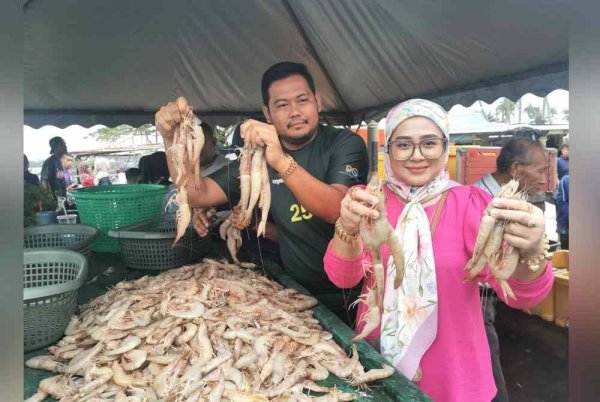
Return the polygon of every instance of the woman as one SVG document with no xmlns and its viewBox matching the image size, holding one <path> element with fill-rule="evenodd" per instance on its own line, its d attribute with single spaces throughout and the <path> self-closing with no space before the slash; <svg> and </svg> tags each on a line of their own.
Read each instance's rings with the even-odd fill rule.
<svg viewBox="0 0 600 402">
<path fill-rule="evenodd" d="M 486 267 L 476 279 L 465 283 L 465 266 L 472 254 L 480 222 L 491 196 L 478 188 L 460 185 L 449 180 L 446 168 L 448 157 L 448 122 L 446 113 L 439 105 L 425 100 L 414 99 L 400 104 L 391 110 L 386 118 L 384 167 L 388 180 L 384 188 L 388 221 L 400 237 L 405 258 L 403 283 L 398 290 L 394 289 L 395 267 L 386 244 L 382 249 L 386 285 L 384 290 L 382 323 L 365 338 L 379 347 L 382 355 L 435 401 L 490 401 L 496 393 L 491 365 L 489 348 L 484 329 L 477 281 L 487 282 L 503 295 Z M 332 282 L 343 289 L 355 286 L 364 278 L 363 295 L 372 287 L 373 279 L 369 267 L 371 260 L 358 237 L 359 223 L 363 217 L 378 218 L 377 210 L 368 207 L 376 204 L 378 198 L 355 186 L 344 197 L 334 236 L 324 258 L 325 271 Z M 504 240 L 518 249 L 526 263 L 543 252 L 544 217 L 542 211 L 523 201 L 497 199 L 493 203 L 496 218 L 513 220 L 506 226 Z M 553 276 L 550 263 L 532 273 L 527 264 L 519 262 L 516 272 L 508 282 L 518 300 L 503 300 L 513 308 L 528 308 L 540 302 L 552 288 Z M 357 334 L 364 326 L 365 304 L 361 304 L 358 309 Z"/>
<path fill-rule="evenodd" d="M 93 171 L 89 164 L 84 162 L 81 162 L 78 167 L 79 173 L 79 179 L 82 187 L 94 186 L 94 182 Z"/>
<path fill-rule="evenodd" d="M 94 185 L 98 186 L 99 185 L 111 185 L 110 176 L 108 172 L 110 168 L 110 163 L 108 159 L 100 157 L 95 159 L 94 164 L 95 175 L 94 178 Z"/>
</svg>

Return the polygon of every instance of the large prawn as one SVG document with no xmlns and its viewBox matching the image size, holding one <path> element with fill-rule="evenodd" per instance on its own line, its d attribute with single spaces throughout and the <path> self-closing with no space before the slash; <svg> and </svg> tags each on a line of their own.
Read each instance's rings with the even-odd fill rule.
<svg viewBox="0 0 600 402">
<path fill-rule="evenodd" d="M 367 186 L 366 191 L 378 198 L 376 208 L 379 214 L 377 219 L 371 219 L 363 218 L 359 225 L 359 233 L 364 245 L 372 256 L 374 281 L 366 298 L 369 313 L 365 317 L 366 324 L 361 333 L 352 340 L 357 341 L 364 338 L 379 324 L 383 310 L 383 295 L 385 284 L 385 275 L 381 257 L 381 245 L 387 243 L 396 268 L 396 278 L 394 282 L 395 289 L 400 287 L 404 274 L 404 257 L 400 240 L 396 232 L 388 221 L 386 207 L 386 198 L 383 189 L 383 182 L 374 173 Z"/>
<path fill-rule="evenodd" d="M 513 299 L 517 299 L 507 281 L 514 273 L 518 264 L 519 256 L 518 251 L 513 247 L 503 242 L 504 229 L 507 222 L 503 220 L 499 220 L 490 215 L 492 208 L 491 202 L 486 209 L 480 225 L 475 244 L 473 255 L 465 267 L 466 272 L 465 281 L 469 281 L 476 277 L 482 270 L 487 263 L 489 265 L 491 274 L 503 291 L 505 299 L 509 297 Z M 518 191 L 519 183 L 517 180 L 513 179 L 502 187 L 496 198 L 525 199 L 526 195 Z"/>
</svg>

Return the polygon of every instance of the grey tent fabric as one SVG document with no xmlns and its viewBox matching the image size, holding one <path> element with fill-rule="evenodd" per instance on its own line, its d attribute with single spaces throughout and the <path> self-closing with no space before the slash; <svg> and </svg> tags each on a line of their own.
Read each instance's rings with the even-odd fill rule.
<svg viewBox="0 0 600 402">
<path fill-rule="evenodd" d="M 25 45 L 24 82 L 25 124 L 35 127 L 50 124 L 60 127 L 76 124 L 84 126 L 152 123 L 159 106 L 180 95 L 186 96 L 199 115 L 211 123 L 226 124 L 261 113 L 260 77 L 265 69 L 278 61 L 289 60 L 304 62 L 312 72 L 323 101 L 325 119 L 333 123 L 348 124 L 382 116 L 395 102 L 414 97 L 424 97 L 438 101 L 447 108 L 459 103 L 467 106 L 480 99 L 490 102 L 503 95 L 514 100 L 528 92 L 543 96 L 557 88 L 568 89 L 568 68 L 567 1 L 524 2 L 519 0 L 488 2 L 472 0 L 437 1 L 361 0 L 147 0 L 143 2 L 115 0 L 30 0 L 25 3 L 24 33 Z"/>
</svg>

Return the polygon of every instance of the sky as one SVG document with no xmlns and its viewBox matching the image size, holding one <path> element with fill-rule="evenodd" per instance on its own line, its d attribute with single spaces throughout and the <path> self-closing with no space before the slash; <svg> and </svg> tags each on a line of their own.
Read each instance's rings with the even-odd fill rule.
<svg viewBox="0 0 600 402">
<path fill-rule="evenodd" d="M 48 143 L 49 139 L 55 136 L 60 136 L 64 138 L 70 152 L 109 147 L 109 144 L 95 141 L 94 138 L 86 137 L 90 132 L 94 132 L 99 128 L 104 126 L 99 125 L 88 128 L 85 128 L 78 125 L 74 125 L 63 129 L 52 126 L 45 126 L 39 129 L 34 129 L 24 125 L 24 152 L 28 157 L 30 161 L 42 161 L 48 157 L 50 149 Z M 556 90 L 547 95 L 550 106 L 556 108 L 559 114 L 556 117 L 554 122 L 564 122 L 562 111 L 569 108 L 569 95 L 568 91 L 562 90 Z M 543 98 L 530 94 L 523 95 L 523 108 L 530 104 L 534 106 L 542 107 Z M 471 111 L 480 111 L 480 104 L 476 101 L 471 107 L 467 108 L 460 105 L 456 105 L 450 109 L 451 115 L 455 113 L 459 114 Z M 482 102 L 484 111 L 494 113 L 497 105 L 504 99 L 500 98 L 490 105 Z M 526 114 L 522 113 L 522 118 L 527 119 Z M 510 121 L 516 122 L 516 117 Z"/>
</svg>

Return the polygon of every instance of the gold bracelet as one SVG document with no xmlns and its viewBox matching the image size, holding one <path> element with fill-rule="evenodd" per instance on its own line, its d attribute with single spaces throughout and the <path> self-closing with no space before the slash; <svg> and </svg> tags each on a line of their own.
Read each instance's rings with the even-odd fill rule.
<svg viewBox="0 0 600 402">
<path fill-rule="evenodd" d="M 286 155 L 290 161 L 290 165 L 288 167 L 284 172 L 280 174 L 280 177 L 285 180 L 288 177 L 294 172 L 298 165 L 297 163 L 291 155 L 287 154 Z"/>
<path fill-rule="evenodd" d="M 342 226 L 340 220 L 340 218 L 338 218 L 335 224 L 335 234 L 342 240 L 347 243 L 351 244 L 357 241 L 359 234 L 358 232 L 352 235 L 346 232 Z"/>
<path fill-rule="evenodd" d="M 541 250 L 539 254 L 533 257 L 527 259 L 523 258 L 519 259 L 521 264 L 527 264 L 532 272 L 536 272 L 540 268 L 540 264 L 545 260 L 550 260 L 551 256 L 549 252 L 549 241 L 545 233 L 544 234 L 543 241 L 543 245 Z"/>
</svg>

